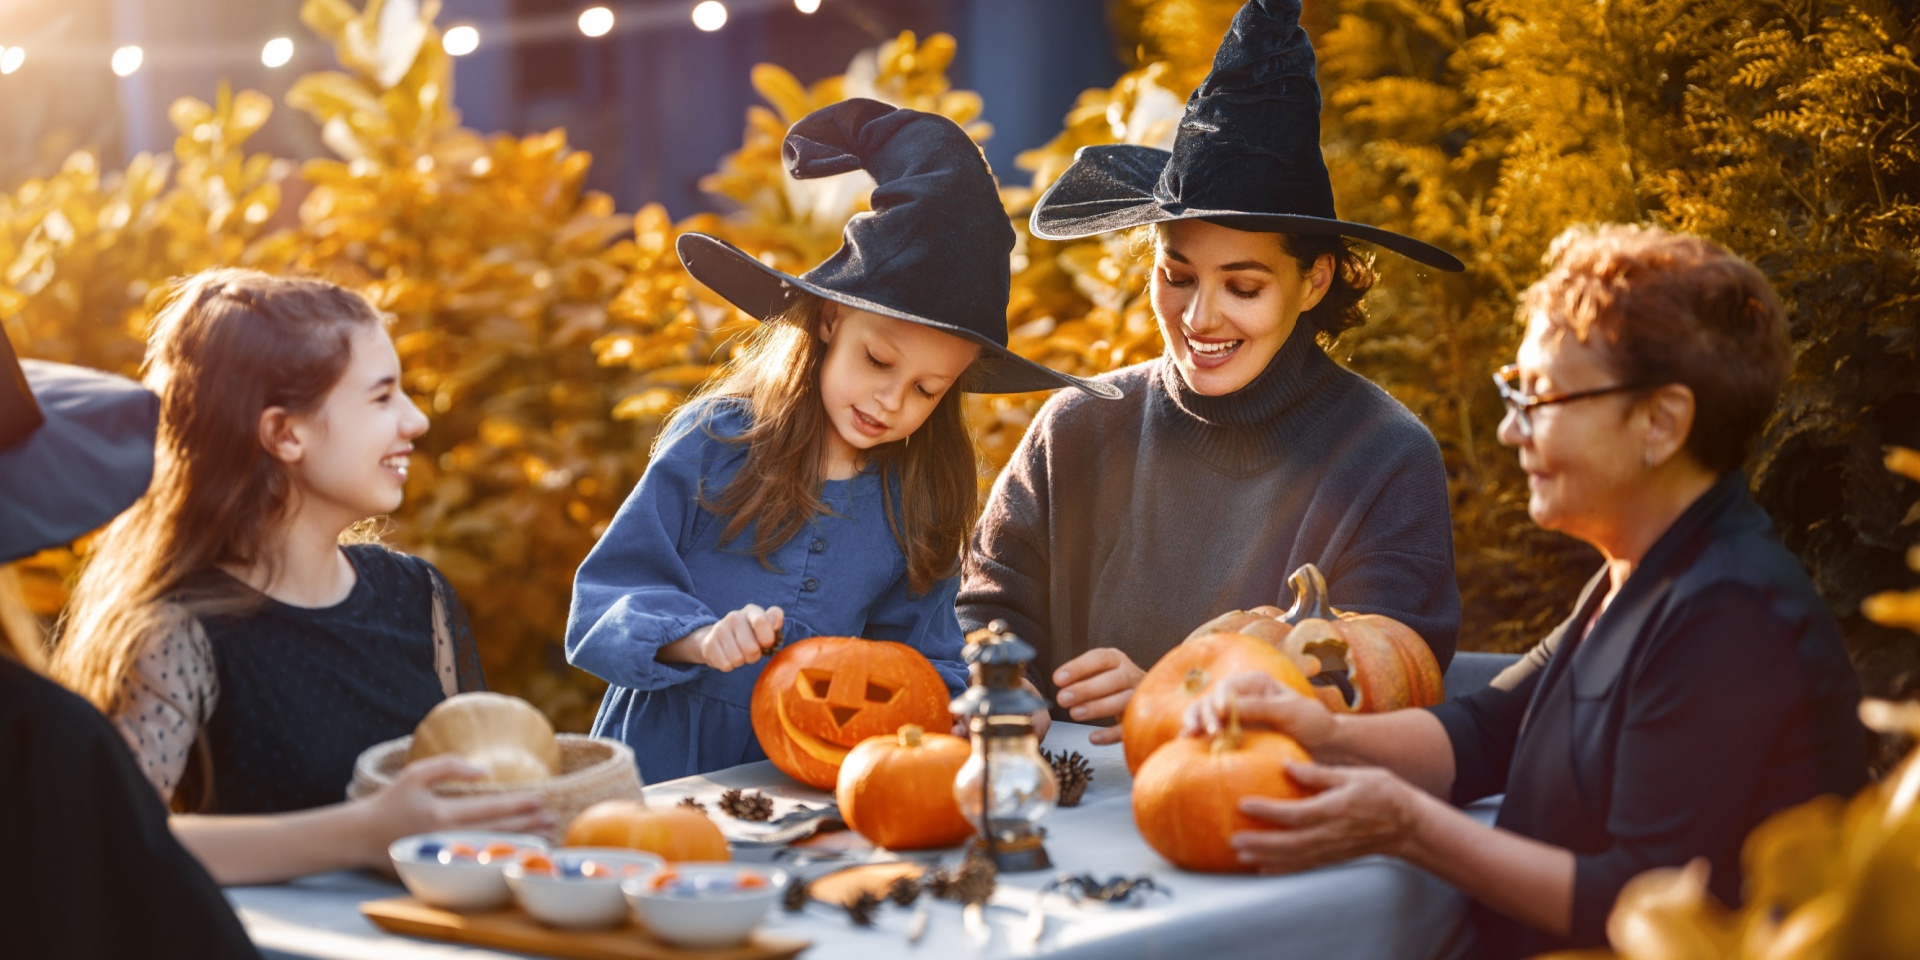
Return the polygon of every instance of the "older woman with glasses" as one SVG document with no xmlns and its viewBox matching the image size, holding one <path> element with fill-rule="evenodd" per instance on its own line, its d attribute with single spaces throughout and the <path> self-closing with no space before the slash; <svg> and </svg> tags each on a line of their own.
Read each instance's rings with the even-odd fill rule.
<svg viewBox="0 0 1920 960">
<path fill-rule="evenodd" d="M 1318 795 L 1302 801 L 1244 800 L 1242 810 L 1279 828 L 1235 835 L 1243 859 L 1272 871 L 1300 870 L 1369 853 L 1397 854 L 1473 896 L 1482 956 L 1505 958 L 1603 943 L 1605 918 L 1625 881 L 1649 868 L 1708 858 L 1714 892 L 1730 904 L 1739 901 L 1739 844 L 1765 816 L 1822 793 L 1847 795 L 1865 783 L 1865 734 L 1854 715 L 1860 693 L 1836 623 L 1748 490 L 1740 467 L 1767 418 L 1791 363 L 1783 310 L 1756 268 L 1709 241 L 1648 227 L 1573 229 L 1554 242 L 1547 275 L 1527 291 L 1520 306 L 1528 328 L 1516 362 L 1496 378 L 1509 410 L 1499 434 L 1527 471 L 1533 520 L 1593 544 L 1606 559 L 1566 621 L 1485 690 L 1431 709 L 1340 716 L 1261 677 L 1234 676 L 1190 712 L 1190 732 L 1213 730 L 1236 699 L 1241 717 L 1289 732 L 1319 761 L 1290 771 Z M 1451 805 L 1505 793 L 1495 827 L 1485 827 Z"/>
</svg>

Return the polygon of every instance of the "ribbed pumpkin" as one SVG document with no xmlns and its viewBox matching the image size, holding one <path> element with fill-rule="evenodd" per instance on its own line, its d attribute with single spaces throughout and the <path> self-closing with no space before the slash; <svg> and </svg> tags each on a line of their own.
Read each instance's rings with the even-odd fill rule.
<svg viewBox="0 0 1920 960">
<path fill-rule="evenodd" d="M 1274 825 L 1240 812 L 1239 803 L 1245 797 L 1295 799 L 1308 795 L 1285 771 L 1285 763 L 1312 759 L 1294 739 L 1275 732 L 1242 730 L 1235 709 L 1225 730 L 1211 737 L 1181 737 L 1157 749 L 1136 772 L 1132 790 L 1133 811 L 1139 833 L 1157 853 L 1183 869 L 1207 872 L 1252 872 L 1254 866 L 1240 861 L 1230 839 L 1237 831 L 1275 829 Z"/>
<path fill-rule="evenodd" d="M 1440 669 L 1428 644 L 1409 627 L 1386 616 L 1348 613 L 1336 610 L 1328 603 L 1326 579 L 1314 565 L 1306 564 L 1288 579 L 1297 601 L 1282 617 L 1279 649 L 1293 659 L 1311 679 L 1318 697 L 1333 710 L 1375 714 L 1403 708 L 1433 706 L 1444 700 L 1444 685 Z"/>
<path fill-rule="evenodd" d="M 632 800 L 610 800 L 595 805 L 580 813 L 568 826 L 565 836 L 565 846 L 630 848 L 655 853 L 670 862 L 730 860 L 730 854 L 726 840 L 719 828 L 704 813 L 680 806 L 653 808 Z"/>
<path fill-rule="evenodd" d="M 777 768 L 799 781 L 823 790 L 835 790 L 840 767 L 851 749 L 870 737 L 894 735 L 903 725 L 914 724 L 926 729 L 946 729 L 950 723 L 950 695 L 941 676 L 923 654 L 904 644 L 847 637 L 813 637 L 778 650 L 757 679 L 751 699 L 751 722 L 762 749 Z"/>
<path fill-rule="evenodd" d="M 848 826 L 879 847 L 896 851 L 954 846 L 974 833 L 954 798 L 954 779 L 972 752 L 967 741 L 949 734 L 924 732 L 918 725 L 905 725 L 892 737 L 871 737 L 850 751 L 840 768 L 836 793 L 839 811 Z"/>
<path fill-rule="evenodd" d="M 1263 673 L 1309 697 L 1315 692 L 1295 662 L 1264 641 L 1242 634 L 1215 632 L 1188 639 L 1163 656 L 1139 683 L 1123 715 L 1122 732 L 1126 762 L 1130 772 L 1137 772 L 1152 752 L 1179 736 L 1187 707 L 1219 679 L 1245 670 Z"/>
<path fill-rule="evenodd" d="M 539 710 L 520 698 L 484 691 L 458 694 L 435 705 L 416 727 L 407 757 L 408 763 L 452 752 L 486 772 L 486 780 L 499 783 L 517 783 L 544 780 L 559 774 L 561 763 L 560 749 L 550 722 Z"/>
</svg>

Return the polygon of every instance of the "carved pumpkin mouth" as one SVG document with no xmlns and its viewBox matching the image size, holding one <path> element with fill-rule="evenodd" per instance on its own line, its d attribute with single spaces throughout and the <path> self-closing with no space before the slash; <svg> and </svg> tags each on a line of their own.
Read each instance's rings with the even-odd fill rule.
<svg viewBox="0 0 1920 960">
<path fill-rule="evenodd" d="M 780 726 L 793 743 L 809 755 L 822 762 L 837 766 L 844 762 L 849 748 L 839 747 L 795 727 L 787 712 L 785 695 L 775 696 L 776 717 Z M 845 708 L 835 708 L 835 721 L 843 726 L 845 721 L 839 718 L 838 711 Z"/>
</svg>

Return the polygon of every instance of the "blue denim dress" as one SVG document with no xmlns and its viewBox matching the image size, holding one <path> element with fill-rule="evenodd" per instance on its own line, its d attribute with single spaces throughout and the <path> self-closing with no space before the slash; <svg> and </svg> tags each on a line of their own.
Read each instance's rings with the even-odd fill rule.
<svg viewBox="0 0 1920 960">
<path fill-rule="evenodd" d="M 767 558 L 766 564 L 751 552 L 752 527 L 724 546 L 718 542 L 727 522 L 699 506 L 702 490 L 717 497 L 745 462 L 746 445 L 723 440 L 744 433 L 752 415 L 741 399 L 705 400 L 676 420 L 638 484 L 576 574 L 565 644 L 568 661 L 610 683 L 594 722 L 593 735 L 619 738 L 634 748 L 643 778 L 653 783 L 765 758 L 750 725 L 750 697 L 766 659 L 724 673 L 703 664 L 657 662 L 658 649 L 750 603 L 784 609 L 786 642 L 824 634 L 903 642 L 926 655 L 955 693 L 965 686 L 964 643 L 955 610 L 958 577 L 941 580 L 923 595 L 910 594 L 906 561 L 884 516 L 881 482 L 877 469 L 823 485 L 822 498 L 829 508 Z"/>
</svg>

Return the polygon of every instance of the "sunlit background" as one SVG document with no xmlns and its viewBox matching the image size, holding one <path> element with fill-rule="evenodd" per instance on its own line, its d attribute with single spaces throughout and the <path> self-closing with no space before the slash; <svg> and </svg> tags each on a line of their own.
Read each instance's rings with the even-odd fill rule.
<svg viewBox="0 0 1920 960">
<path fill-rule="evenodd" d="M 439 17 L 446 51 L 457 56 L 455 101 L 466 125 L 484 132 L 534 133 L 564 126 L 573 145 L 595 155 L 589 186 L 612 194 L 623 210 L 658 201 L 677 217 L 713 207 L 695 182 L 740 142 L 742 115 L 756 101 L 746 67 L 759 62 L 779 63 L 805 82 L 845 71 L 854 55 L 904 31 L 952 34 L 961 54 L 950 73 L 956 86 L 981 92 L 996 133 L 985 149 L 996 170 L 1011 170 L 1014 155 L 1050 140 L 1079 91 L 1111 84 L 1122 71 L 1099 0 L 444 0 Z M 332 66 L 333 52 L 300 24 L 298 0 L 3 0 L 0 17 L 0 186 L 50 172 L 73 149 L 96 146 L 111 167 L 142 151 L 165 152 L 174 138 L 166 107 L 179 96 L 207 97 L 222 78 L 279 99 L 300 74 Z M 252 143 L 274 155 L 301 158 L 324 154 L 315 127 L 290 111 L 280 111 Z"/>
</svg>

